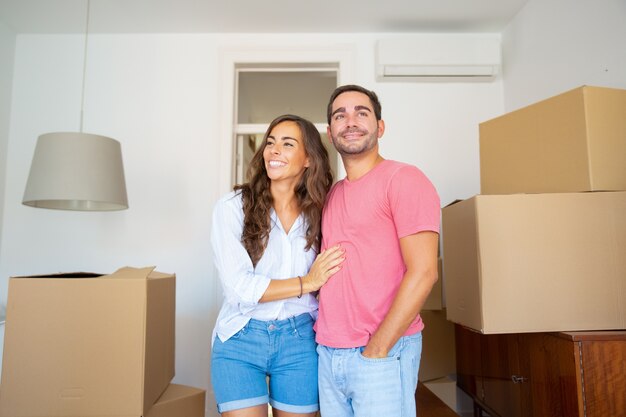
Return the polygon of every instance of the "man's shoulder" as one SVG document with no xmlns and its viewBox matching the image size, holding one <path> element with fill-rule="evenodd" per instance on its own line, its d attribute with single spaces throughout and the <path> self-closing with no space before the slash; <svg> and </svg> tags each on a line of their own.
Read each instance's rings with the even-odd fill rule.
<svg viewBox="0 0 626 417">
<path fill-rule="evenodd" d="M 424 176 L 423 172 L 419 168 L 414 165 L 408 163 L 392 160 L 385 160 L 383 163 L 383 169 L 381 170 L 384 175 L 390 178 L 393 178 L 398 175 L 403 176 Z"/>
<path fill-rule="evenodd" d="M 411 192 L 427 192 L 429 189 L 436 193 L 433 184 L 423 171 L 414 165 L 402 162 L 389 160 L 386 174 L 384 174 L 384 180 L 387 185 L 389 190 L 393 190 L 397 192 L 406 192 L 407 190 L 411 190 Z"/>
<path fill-rule="evenodd" d="M 386 165 L 387 169 L 394 170 L 406 168 L 415 168 L 415 166 L 408 163 L 395 160 L 385 160 L 384 163 Z"/>
</svg>

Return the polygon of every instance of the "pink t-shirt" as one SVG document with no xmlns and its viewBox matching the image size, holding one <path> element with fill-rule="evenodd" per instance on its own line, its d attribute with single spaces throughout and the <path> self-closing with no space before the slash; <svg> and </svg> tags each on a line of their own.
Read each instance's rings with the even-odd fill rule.
<svg viewBox="0 0 626 417">
<path fill-rule="evenodd" d="M 340 271 L 332 277 L 320 290 L 319 316 L 315 326 L 317 343 L 336 348 L 345 348 L 365 346 L 388 312 L 406 270 L 400 249 L 399 238 L 423 231 L 433 231 L 439 233 L 440 217 L 440 201 L 434 186 L 418 168 L 400 162 L 384 160 L 357 181 L 341 180 L 331 189 L 323 214 L 322 232 L 323 236 L 322 249 L 341 243 L 346 252 L 346 259 Z M 419 314 L 404 335 L 409 335 L 421 331 L 424 327 Z"/>
</svg>

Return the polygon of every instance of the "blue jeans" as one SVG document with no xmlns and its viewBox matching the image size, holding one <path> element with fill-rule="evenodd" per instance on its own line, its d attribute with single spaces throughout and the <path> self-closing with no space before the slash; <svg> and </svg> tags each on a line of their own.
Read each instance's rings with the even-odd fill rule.
<svg viewBox="0 0 626 417">
<path fill-rule="evenodd" d="M 415 397 L 422 346 L 422 334 L 418 333 L 413 335 L 401 337 L 390 351 L 387 358 L 369 359 L 360 354 L 364 348 L 337 349 L 319 345 L 317 349 L 319 355 L 318 376 L 320 403 L 320 410 L 323 417 L 416 417 Z"/>
<path fill-rule="evenodd" d="M 246 326 L 229 339 L 222 343 L 218 336 L 214 341 L 211 359 L 211 377 L 219 413 L 270 403 L 273 408 L 294 413 L 310 413 L 318 410 L 317 371 L 317 358 L 315 336 L 313 329 L 313 320 L 309 313 L 305 313 L 296 317 L 278 321 L 262 321 L 251 319 Z M 269 393 L 267 380 L 269 375 Z"/>
</svg>

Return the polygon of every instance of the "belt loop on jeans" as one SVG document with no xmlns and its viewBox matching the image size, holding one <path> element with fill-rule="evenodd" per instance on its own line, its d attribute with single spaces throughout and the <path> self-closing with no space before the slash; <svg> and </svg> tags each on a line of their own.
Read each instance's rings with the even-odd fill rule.
<svg viewBox="0 0 626 417">
<path fill-rule="evenodd" d="M 288 319 L 291 325 L 292 329 L 292 330 L 296 330 L 297 328 L 295 317 L 296 316 L 291 316 L 293 317 L 289 317 L 289 319 Z"/>
</svg>

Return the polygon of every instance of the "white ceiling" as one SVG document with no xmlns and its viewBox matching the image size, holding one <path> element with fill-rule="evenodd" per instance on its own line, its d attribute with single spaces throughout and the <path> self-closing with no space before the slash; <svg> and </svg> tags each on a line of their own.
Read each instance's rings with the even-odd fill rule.
<svg viewBox="0 0 626 417">
<path fill-rule="evenodd" d="M 91 0 L 89 31 L 95 33 L 308 33 L 383 32 L 500 32 L 528 0 L 310 0 L 306 1 L 284 0 Z M 0 0 L 0 22 L 17 33 L 81 33 L 85 31 L 87 0 Z"/>
</svg>

